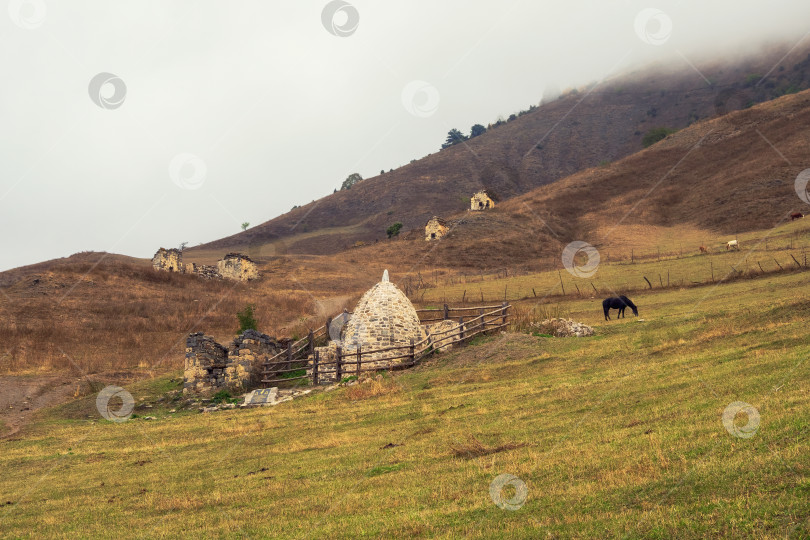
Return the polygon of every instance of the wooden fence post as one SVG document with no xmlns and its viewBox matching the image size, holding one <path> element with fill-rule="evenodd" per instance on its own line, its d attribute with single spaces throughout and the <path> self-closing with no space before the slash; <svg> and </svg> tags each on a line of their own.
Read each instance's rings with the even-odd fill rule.
<svg viewBox="0 0 810 540">
<path fill-rule="evenodd" d="M 293 343 L 291 340 L 288 344 L 287 353 L 287 364 L 286 369 L 292 369 L 293 347 Z"/>
<path fill-rule="evenodd" d="M 443 307 L 444 311 L 443 318 L 443 320 L 447 320 L 449 317 L 449 309 L 447 304 L 445 303 Z"/>
<path fill-rule="evenodd" d="M 330 329 L 332 321 L 332 317 L 328 317 L 326 320 L 325 328 L 326 332 L 326 339 L 327 343 L 331 340 Z"/>
<path fill-rule="evenodd" d="M 359 343 L 358 346 L 356 356 L 356 373 L 358 378 L 360 377 L 361 371 L 361 363 L 362 353 L 361 346 Z"/>
<path fill-rule="evenodd" d="M 315 351 L 313 359 L 312 376 L 313 386 L 317 386 L 319 382 L 318 378 L 319 362 L 319 352 Z"/>
<path fill-rule="evenodd" d="M 460 316 L 459 321 L 460 337 L 460 341 L 464 339 L 464 318 Z"/>
<path fill-rule="evenodd" d="M 502 306 L 502 324 L 505 325 L 507 324 L 508 314 L 508 305 L 505 301 Z"/>
<path fill-rule="evenodd" d="M 413 365 L 415 364 L 415 347 L 414 340 L 412 337 L 410 340 L 410 348 L 409 352 L 410 358 L 410 364 Z"/>
<path fill-rule="evenodd" d="M 336 383 L 340 383 L 342 376 L 342 371 L 341 367 L 342 359 L 342 348 L 337 346 L 336 353 L 335 373 L 336 375 Z"/>
<path fill-rule="evenodd" d="M 314 333 L 312 329 L 310 329 L 308 335 L 308 341 L 309 355 L 315 354 L 314 353 Z"/>
</svg>

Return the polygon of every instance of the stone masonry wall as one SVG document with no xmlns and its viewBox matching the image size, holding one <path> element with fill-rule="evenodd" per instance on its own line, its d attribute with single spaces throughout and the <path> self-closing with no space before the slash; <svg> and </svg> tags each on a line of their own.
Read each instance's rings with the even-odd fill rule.
<svg viewBox="0 0 810 540">
<path fill-rule="evenodd" d="M 223 259 L 218 262 L 218 270 L 220 275 L 224 278 L 241 281 L 246 281 L 256 279 L 259 277 L 257 266 L 248 256 L 235 253 L 229 253 Z"/>
<path fill-rule="evenodd" d="M 152 260 L 152 265 L 155 270 L 167 271 L 183 273 L 186 271 L 182 261 L 182 252 L 177 249 L 166 249 L 161 247 L 154 256 Z"/>
<path fill-rule="evenodd" d="M 152 262 L 154 270 L 175 272 L 195 275 L 208 279 L 228 279 L 242 281 L 246 281 L 260 278 L 257 265 L 247 256 L 235 253 L 230 253 L 215 266 L 207 265 L 199 265 L 195 263 L 183 263 L 182 251 L 175 249 L 166 249 L 161 247 L 153 257 Z"/>
<path fill-rule="evenodd" d="M 196 393 L 210 396 L 220 390 L 227 390 L 233 394 L 243 392 L 260 383 L 262 363 L 282 350 L 282 345 L 273 338 L 253 330 L 248 330 L 234 340 L 227 349 L 212 338 L 201 333 L 190 334 L 187 339 L 184 380 L 184 393 Z"/>
<path fill-rule="evenodd" d="M 494 200 L 488 195 L 486 191 L 483 190 L 476 193 L 471 199 L 471 210 L 482 210 L 487 209 L 494 208 L 495 204 Z"/>
<path fill-rule="evenodd" d="M 213 393 L 214 389 L 222 387 L 224 383 L 224 373 L 227 363 L 228 353 L 227 349 L 218 343 L 211 337 L 200 332 L 188 335 L 186 346 L 183 393 L 195 393 L 208 394 Z"/>
<path fill-rule="evenodd" d="M 448 229 L 447 222 L 435 216 L 426 224 L 425 231 L 425 240 L 429 241 L 441 238 L 447 233 Z"/>
</svg>

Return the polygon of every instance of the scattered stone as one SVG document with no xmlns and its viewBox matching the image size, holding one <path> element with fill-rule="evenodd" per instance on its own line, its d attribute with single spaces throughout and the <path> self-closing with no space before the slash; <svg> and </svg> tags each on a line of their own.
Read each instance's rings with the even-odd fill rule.
<svg viewBox="0 0 810 540">
<path fill-rule="evenodd" d="M 146 416 L 141 418 L 144 420 L 157 420 L 157 418 L 153 416 Z"/>
</svg>

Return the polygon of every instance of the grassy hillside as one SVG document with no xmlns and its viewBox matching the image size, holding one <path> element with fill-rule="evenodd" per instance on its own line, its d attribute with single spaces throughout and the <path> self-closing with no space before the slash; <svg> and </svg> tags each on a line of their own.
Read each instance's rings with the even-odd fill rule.
<svg viewBox="0 0 810 540">
<path fill-rule="evenodd" d="M 412 269 L 450 268 L 470 274 L 506 268 L 560 268 L 559 258 L 565 244 L 577 240 L 590 242 L 617 259 L 630 259 L 634 250 L 648 253 L 662 247 L 678 245 L 668 252 L 695 253 L 702 244 L 715 249 L 735 236 L 784 224 L 794 210 L 807 212 L 807 205 L 796 196 L 795 179 L 808 165 L 806 157 L 810 151 L 810 90 L 692 125 L 649 148 L 614 163 L 585 170 L 503 202 L 490 211 L 459 213 L 449 234 L 437 242 L 425 242 L 421 229 L 401 238 L 348 250 L 333 257 L 342 263 L 384 262 L 391 266 Z"/>
<path fill-rule="evenodd" d="M 351 188 L 304 205 L 245 232 L 192 249 L 226 251 L 234 249 L 261 251 L 265 245 L 291 253 L 329 254 L 344 250 L 358 241 L 384 240 L 386 227 L 398 220 L 408 229 L 420 229 L 432 215 L 449 216 L 467 208 L 470 195 L 485 186 L 506 200 L 583 170 L 613 162 L 642 150 L 644 135 L 656 128 L 682 129 L 697 122 L 810 88 L 810 45 L 789 51 L 790 46 L 772 47 L 739 62 L 703 63 L 698 65 L 707 82 L 690 65 L 660 66 L 621 76 L 568 93 L 501 124 L 493 124 L 486 134 L 442 151 L 437 152 L 374 178 L 369 178 Z M 681 217 L 672 213 L 674 222 Z"/>
<path fill-rule="evenodd" d="M 605 323 L 591 299 L 571 300 L 562 305 L 574 318 L 596 326 L 595 337 L 555 339 L 516 334 L 490 338 L 436 358 L 411 371 L 371 383 L 316 394 L 269 409 L 225 411 L 211 414 L 173 413 L 156 398 L 178 387 L 177 379 L 163 378 L 130 387 L 142 414 L 157 416 L 156 420 L 133 419 L 118 425 L 99 419 L 92 396 L 49 411 L 19 439 L 4 442 L 0 463 L 5 475 L 0 490 L 0 536 L 198 536 L 203 535 L 335 538 L 380 535 L 391 537 L 572 537 L 686 538 L 719 537 L 802 538 L 810 535 L 810 464 L 807 457 L 810 409 L 806 327 L 810 311 L 810 273 L 798 273 L 723 285 L 634 295 L 642 317 Z M 753 404 L 762 419 L 752 438 L 736 438 L 723 426 L 722 412 L 736 400 Z M 525 504 L 514 512 L 498 508 L 490 495 L 490 484 L 501 474 L 513 474 L 527 485 Z M 516 494 L 510 488 L 501 494 L 508 500 Z"/>
</svg>

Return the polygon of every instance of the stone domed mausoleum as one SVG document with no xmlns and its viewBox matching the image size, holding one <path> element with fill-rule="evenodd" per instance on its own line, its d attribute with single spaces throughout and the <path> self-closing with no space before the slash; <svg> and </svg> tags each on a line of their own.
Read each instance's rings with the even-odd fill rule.
<svg viewBox="0 0 810 540">
<path fill-rule="evenodd" d="M 417 342 L 423 339 L 426 335 L 416 311 L 413 305 L 404 293 L 389 281 L 388 273 L 386 269 L 381 281 L 368 290 L 360 300 L 351 317 L 344 327 L 341 337 L 342 346 L 345 351 L 356 350 L 359 345 L 366 350 L 383 348 L 398 345 L 409 345 L 411 341 Z"/>
</svg>

